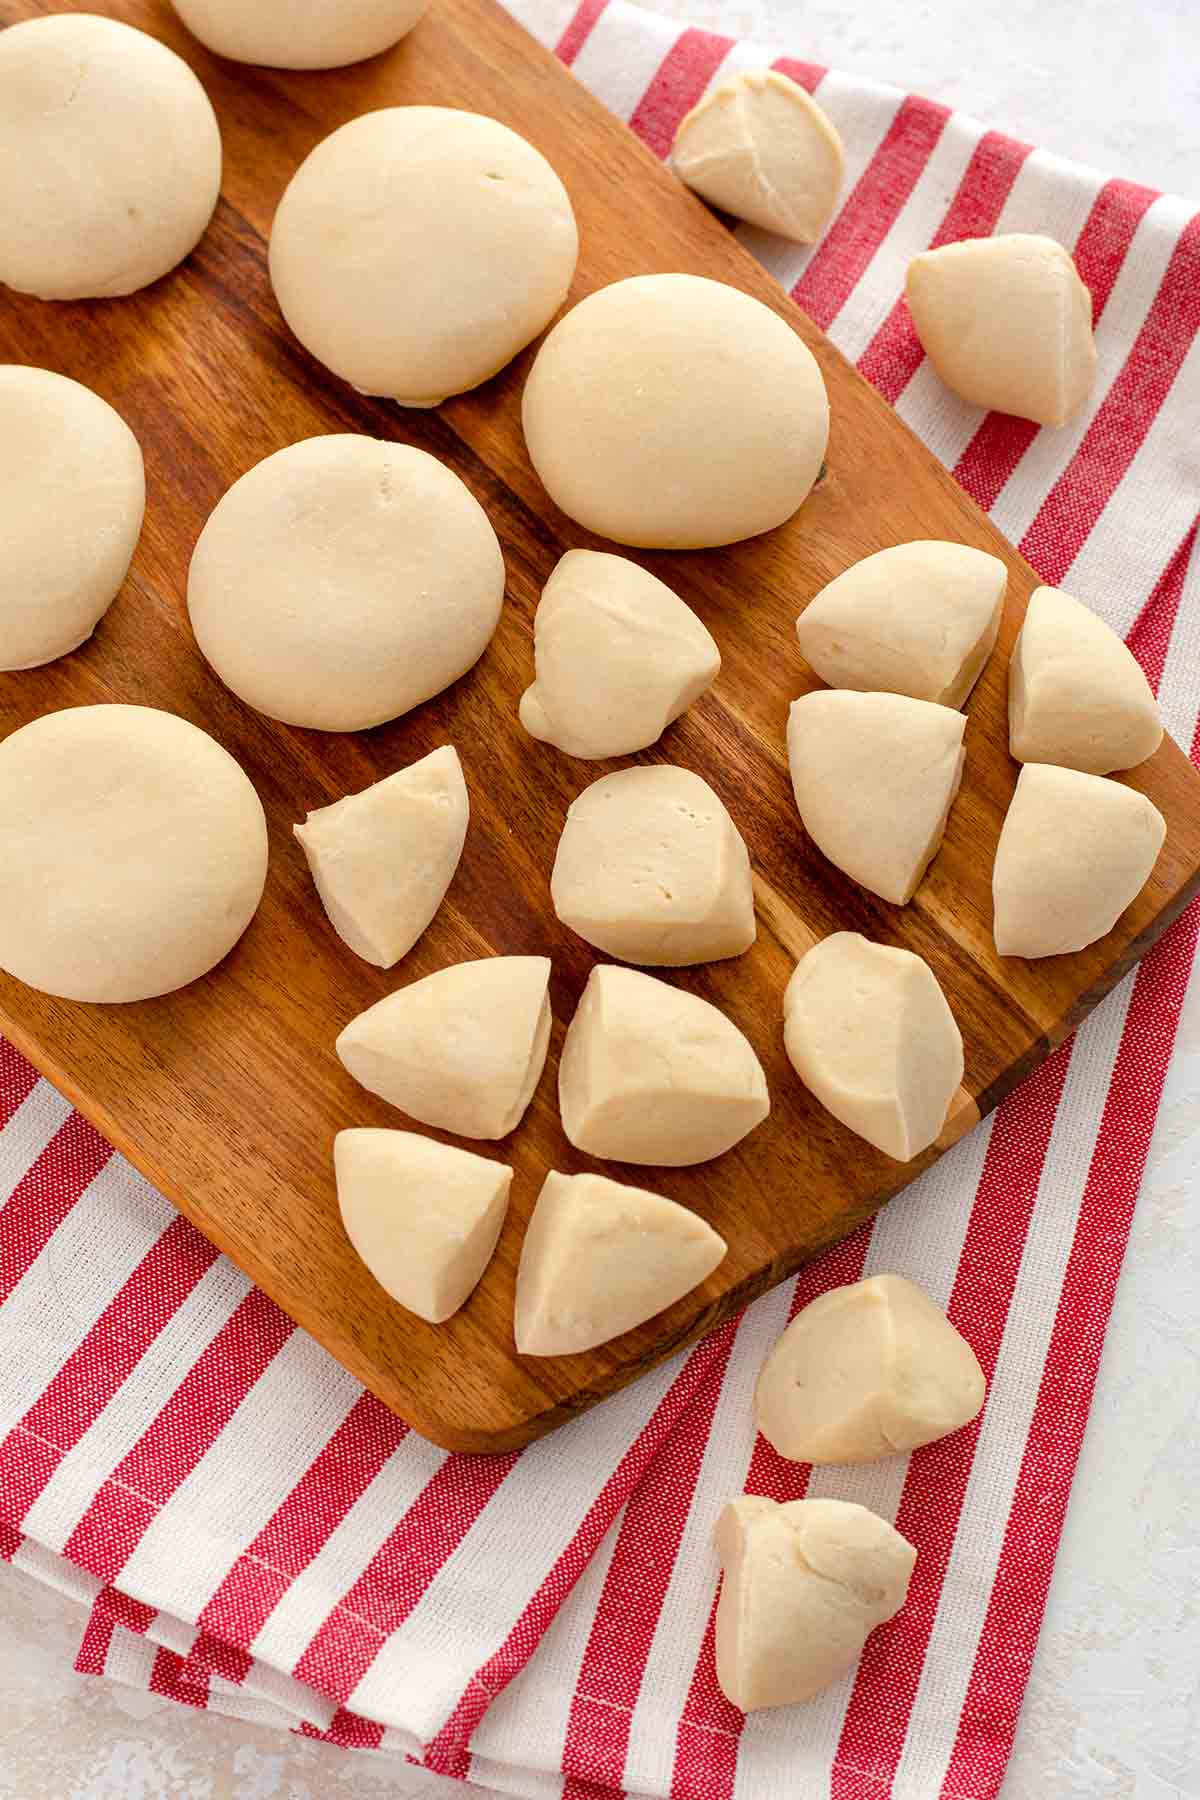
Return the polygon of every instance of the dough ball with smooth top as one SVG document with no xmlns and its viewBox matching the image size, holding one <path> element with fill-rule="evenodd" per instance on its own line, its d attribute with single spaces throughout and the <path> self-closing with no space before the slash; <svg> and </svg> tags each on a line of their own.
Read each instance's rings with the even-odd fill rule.
<svg viewBox="0 0 1200 1800">
<path fill-rule="evenodd" d="M 791 517 L 806 498 L 820 471 L 828 439 L 829 405 L 818 364 L 794 328 L 759 300 L 727 284 L 688 274 L 661 274 L 624 279 L 590 294 L 559 321 L 540 349 L 524 389 L 523 424 L 530 457 L 551 498 L 570 518 L 599 535 L 640 547 L 686 549 L 731 543 L 772 529 Z"/>
<path fill-rule="evenodd" d="M 400 41 L 424 14 L 429 0 L 305 0 L 298 6 L 294 0 L 172 0 L 172 5 L 190 31 L 215 54 L 239 62 L 292 70 L 315 70 L 342 67 L 376 55 Z"/>
<path fill-rule="evenodd" d="M 1067 593 L 1043 585 L 1033 593 L 1010 663 L 1009 714 L 1011 755 L 1018 761 L 1056 764 L 1099 775 L 1136 766 L 1156 751 L 1164 736 L 1157 702 L 1144 672 L 1127 646 L 1104 621 Z"/>
</svg>

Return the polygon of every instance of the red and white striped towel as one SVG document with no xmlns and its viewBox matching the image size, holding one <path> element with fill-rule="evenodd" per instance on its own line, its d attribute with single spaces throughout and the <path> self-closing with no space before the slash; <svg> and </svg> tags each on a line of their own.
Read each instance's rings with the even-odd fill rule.
<svg viewBox="0 0 1200 1800">
<path fill-rule="evenodd" d="M 1125 1240 L 1196 946 L 1194 911 L 1029 1083 L 858 1236 L 636 1387 L 520 1456 L 449 1457 L 405 1430 L 195 1233 L 10 1049 L 0 1057 L 0 1553 L 90 1608 L 79 1665 L 196 1704 L 423 1761 L 428 1768 L 531 1799 L 602 1800 L 607 1792 L 711 1800 L 733 1795 L 977 1800 L 998 1789 L 1037 1635 Z M 832 115 L 848 150 L 844 201 L 822 242 L 809 253 L 746 229 L 743 239 L 890 400 L 1050 581 L 1065 583 L 1127 635 L 1158 691 L 1168 728 L 1200 761 L 1200 682 L 1200 218 L 1178 201 L 1063 163 L 917 97 L 780 58 Z M 855 1497 L 894 1519 L 920 1549 L 908 1606 L 872 1639 L 858 1673 L 807 1707 L 743 1719 L 721 1699 L 713 1670 L 714 1518 L 725 1498 L 740 1491 Z M 796 1307 L 825 1287 L 877 1268 L 910 1273 L 950 1309 L 991 1378 L 983 1420 L 939 1446 L 859 1472 L 785 1465 L 751 1431 L 749 1395 L 762 1354 Z M 999 229 L 1047 231 L 1071 247 L 1094 299 L 1100 369 L 1088 415 L 1059 432 L 977 412 L 943 390 L 923 361 L 899 298 L 907 258 L 927 245 Z M 519 0 L 522 18 L 659 153 L 713 76 L 774 53 L 671 24 L 615 1 Z"/>
</svg>

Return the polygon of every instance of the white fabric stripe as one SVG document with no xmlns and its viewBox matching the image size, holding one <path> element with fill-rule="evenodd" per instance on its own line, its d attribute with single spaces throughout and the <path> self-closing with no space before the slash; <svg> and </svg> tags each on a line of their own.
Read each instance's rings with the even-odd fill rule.
<svg viewBox="0 0 1200 1800">
<path fill-rule="evenodd" d="M 1185 571 L 1174 628 L 1164 663 L 1158 694 L 1159 705 L 1164 725 L 1186 754 L 1190 754 L 1196 724 L 1197 702 L 1196 672 L 1200 667 L 1200 537 L 1198 533 Z"/>
<path fill-rule="evenodd" d="M 102 1587 L 101 1582 L 89 1573 L 41 1546 L 26 1540 L 13 1557 L 10 1565 L 89 1612 Z"/>
<path fill-rule="evenodd" d="M 0 1131 L 0 1205 L 7 1202 L 26 1175 L 71 1115 L 72 1107 L 46 1080 L 39 1080 Z"/>
<path fill-rule="evenodd" d="M 284 1710 L 294 1723 L 306 1722 L 321 1730 L 327 1730 L 336 1712 L 336 1705 L 310 1688 L 255 1660 L 251 1664 L 243 1682 L 236 1687 L 214 1674 L 209 1677 L 213 1685 L 219 1682 L 224 1691 L 240 1691 Z M 199 1635 L 196 1627 L 166 1612 L 157 1610 L 144 1635 L 149 1639 L 184 1659 L 190 1654 Z"/>
<path fill-rule="evenodd" d="M 650 23 L 646 15 L 617 0 L 612 0 L 585 41 L 573 65 L 575 74 L 588 86 L 601 93 L 606 105 L 626 122 L 637 108 L 660 65 L 686 29 L 681 23 L 656 18 Z"/>
</svg>

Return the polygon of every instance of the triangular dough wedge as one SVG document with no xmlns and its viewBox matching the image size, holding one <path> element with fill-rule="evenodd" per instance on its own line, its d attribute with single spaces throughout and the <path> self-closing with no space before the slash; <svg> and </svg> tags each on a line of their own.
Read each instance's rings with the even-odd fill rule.
<svg viewBox="0 0 1200 1800">
<path fill-rule="evenodd" d="M 703 1162 L 728 1150 L 768 1115 L 770 1102 L 763 1069 L 748 1039 L 720 1010 L 703 999 L 638 971 L 609 965 L 594 968 L 565 1039 L 559 1069 L 559 1093 L 563 1127 L 571 1144 L 593 1156 L 656 1166 L 680 1167 Z"/>
<path fill-rule="evenodd" d="M 669 1199 L 592 1174 L 569 1176 L 550 1171 L 541 1189 L 523 1244 L 516 1286 L 515 1332 L 517 1348 L 522 1355 L 550 1356 L 582 1352 L 623 1334 L 667 1308 L 705 1279 L 723 1259 L 727 1245 L 700 1217 Z"/>
<path fill-rule="evenodd" d="M 932 969 L 915 953 L 870 942 L 857 933 L 839 932 L 821 941 L 800 960 L 783 996 L 785 1047 L 797 1074 L 833 1116 L 893 1159 L 907 1162 L 928 1148 L 942 1131 L 950 1104 L 962 1081 L 964 1064 L 961 1034 Z"/>
<path fill-rule="evenodd" d="M 323 906 L 338 935 L 358 955 L 378 967 L 389 968 L 408 953 L 434 917 L 457 868 L 469 821 L 469 799 L 458 755 L 453 746 L 445 746 L 370 787 L 307 815 L 293 830 L 306 855 Z"/>
<path fill-rule="evenodd" d="M 1140 665 L 1116 633 L 1087 607 L 1065 592 L 1044 586 L 1034 591 L 1010 663 L 1009 712 L 1011 755 L 1025 763 L 1053 763 L 1098 776 L 1136 766 L 1156 751 L 1164 735 L 1157 703 Z"/>
<path fill-rule="evenodd" d="M 976 1418 L 983 1405 L 986 1383 L 974 1351 L 925 1292 L 901 1276 L 884 1274 L 826 1292 L 800 1310 L 765 1360 L 756 1388 L 755 1419 L 759 1429 L 779 1454 L 791 1460 L 819 1464 L 853 1464 L 877 1460 L 940 1440 Z"/>
<path fill-rule="evenodd" d="M 807 1499 L 781 1503 L 746 1494 L 726 1505 L 718 1518 L 716 1538 L 724 1574 L 715 1622 L 716 1674 L 725 1698 L 745 1712 L 807 1700 L 847 1673 L 856 1662 L 871 1631 L 898 1613 L 906 1598 L 917 1550 L 886 1521 L 860 1504 L 832 1499 Z"/>
<path fill-rule="evenodd" d="M 574 756 L 590 760 L 630 754 L 650 746 L 711 684 L 722 666 L 718 645 L 696 615 L 669 587 L 633 561 L 613 554 L 576 549 L 563 555 L 544 588 L 534 619 L 535 681 L 520 700 L 520 720 L 526 731 Z"/>
<path fill-rule="evenodd" d="M 993 872 L 994 932 L 999 955 L 1032 958 L 1077 952 L 1107 934 L 1148 881 L 1166 837 L 1164 817 L 1144 795 L 1117 782 L 1066 768 L 1031 763 L 1024 765 L 1000 835 Z"/>
<path fill-rule="evenodd" d="M 337 1038 L 337 1054 L 348 1072 L 364 1087 L 421 1122 L 470 1138 L 499 1139 L 511 1132 L 521 1120 L 542 1074 L 549 1043 L 551 1015 L 548 990 L 551 961 L 538 956 L 498 956 L 451 965 L 391 994 L 352 1020 Z"/>
<path fill-rule="evenodd" d="M 406 1131 L 357 1127 L 339 1132 L 333 1144 L 339 1206 L 346 1231 L 357 1254 L 391 1297 L 429 1323 L 441 1323 L 459 1309 L 479 1281 L 493 1253 L 506 1213 L 513 1170 L 502 1164 Z"/>
<path fill-rule="evenodd" d="M 1007 570 L 1001 559 L 967 545 L 931 540 L 898 544 L 860 560 L 818 592 L 795 623 L 801 653 L 818 675 L 832 687 L 861 691 L 888 691 L 954 708 L 962 706 L 982 671 L 996 641 L 1007 580 Z"/>
<path fill-rule="evenodd" d="M 896 904 L 908 903 L 940 845 L 963 772 L 965 718 L 959 711 L 900 695 L 833 690 L 804 695 L 790 706 L 788 752 L 795 798 L 806 831 L 829 860 L 867 889 Z"/>
</svg>

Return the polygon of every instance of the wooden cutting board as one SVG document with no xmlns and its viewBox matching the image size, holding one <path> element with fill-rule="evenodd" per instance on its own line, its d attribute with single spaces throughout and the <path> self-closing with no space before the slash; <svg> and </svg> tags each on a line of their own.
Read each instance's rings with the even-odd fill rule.
<svg viewBox="0 0 1200 1800">
<path fill-rule="evenodd" d="M 397 51 L 347 72 L 283 77 L 209 58 L 161 3 L 110 0 L 104 9 L 169 41 L 201 74 L 221 118 L 226 158 L 222 205 L 202 245 L 183 268 L 145 293 L 109 304 L 50 305 L 0 292 L 0 360 L 43 365 L 87 382 L 119 408 L 145 447 L 149 498 L 145 530 L 128 584 L 89 646 L 46 670 L 0 677 L 0 736 L 52 708 L 117 699 L 169 708 L 207 728 L 240 759 L 259 789 L 271 824 L 271 872 L 263 908 L 242 942 L 214 974 L 166 1000 L 108 1009 L 57 1002 L 0 976 L 0 1028 L 185 1214 L 388 1405 L 441 1445 L 488 1452 L 522 1445 L 623 1385 L 856 1227 L 935 1157 L 900 1167 L 841 1128 L 804 1092 L 783 1055 L 780 998 L 798 953 L 841 926 L 919 951 L 939 977 L 964 1032 L 967 1080 L 944 1141 L 954 1140 L 1046 1057 L 1180 912 L 1200 881 L 1200 780 L 1173 742 L 1129 778 L 1166 814 L 1168 839 L 1151 882 L 1111 935 L 1080 955 L 1032 963 L 998 960 L 991 941 L 990 875 L 995 844 L 1017 771 L 1005 752 L 1006 660 L 1036 577 L 939 464 L 696 199 L 491 0 L 442 0 Z M 530 469 L 518 421 L 528 354 L 483 389 L 427 415 L 359 397 L 316 365 L 285 331 L 267 283 L 264 242 L 278 197 L 301 158 L 329 131 L 362 111 L 408 101 L 493 113 L 541 147 L 570 188 L 584 245 L 572 299 L 623 275 L 680 269 L 722 279 L 762 298 L 810 343 L 828 382 L 833 420 L 826 475 L 796 519 L 775 533 L 726 551 L 640 557 L 694 607 L 721 643 L 725 666 L 715 689 L 642 760 L 678 762 L 700 772 L 725 800 L 749 843 L 758 889 L 759 941 L 745 957 L 670 977 L 722 1006 L 751 1038 L 769 1074 L 772 1117 L 731 1153 L 695 1171 L 609 1170 L 693 1206 L 729 1240 L 729 1256 L 704 1286 L 643 1328 L 588 1354 L 554 1360 L 517 1359 L 510 1327 L 520 1239 L 545 1170 L 589 1167 L 562 1137 L 554 1077 L 563 1032 L 595 958 L 550 912 L 547 879 L 568 802 L 612 765 L 578 763 L 523 735 L 515 706 L 532 673 L 531 620 L 540 588 L 563 549 L 593 541 L 554 510 Z M 393 725 L 356 737 L 296 732 L 250 712 L 220 685 L 194 648 L 183 603 L 189 554 L 206 516 L 229 484 L 265 455 L 313 433 L 350 429 L 418 445 L 447 461 L 485 504 L 504 544 L 509 580 L 503 624 L 478 667 L 444 695 Z M 895 909 L 846 881 L 805 841 L 790 793 L 783 738 L 788 704 L 811 683 L 792 636 L 795 614 L 827 580 L 870 551 L 920 536 L 965 541 L 1004 557 L 1011 576 L 1001 644 L 969 704 L 967 771 L 942 850 L 912 905 Z M 395 987 L 456 959 L 498 953 L 550 954 L 555 1027 L 548 1067 L 524 1123 L 500 1152 L 516 1165 L 511 1212 L 492 1266 L 466 1307 L 444 1327 L 430 1327 L 393 1305 L 352 1253 L 338 1223 L 329 1147 L 342 1126 L 407 1122 L 353 1084 L 332 1053 L 342 1023 Z M 306 813 L 451 741 L 460 750 L 473 812 L 463 863 L 437 920 L 399 970 L 382 974 L 351 956 L 327 926 L 290 826 Z M 0 0 L 0 24 L 66 7 Z"/>
</svg>

